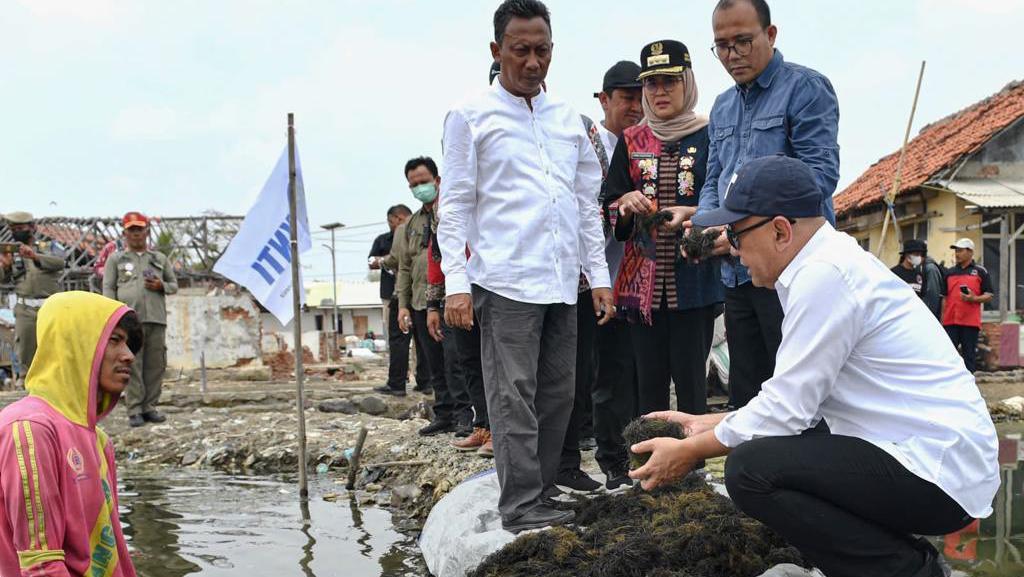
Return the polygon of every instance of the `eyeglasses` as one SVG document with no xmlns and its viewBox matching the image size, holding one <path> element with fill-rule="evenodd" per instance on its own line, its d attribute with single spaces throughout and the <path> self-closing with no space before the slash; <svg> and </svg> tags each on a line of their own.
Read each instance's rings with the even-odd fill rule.
<svg viewBox="0 0 1024 577">
<path fill-rule="evenodd" d="M 659 88 L 663 88 L 666 93 L 671 93 L 682 84 L 683 80 L 682 76 L 672 75 L 658 75 L 648 77 L 643 80 L 643 85 L 644 89 L 652 93 L 656 93 Z"/>
<path fill-rule="evenodd" d="M 717 42 L 709 49 L 720 59 L 725 59 L 729 57 L 731 51 L 735 51 L 738 56 L 746 56 L 750 54 L 752 50 L 753 36 L 737 38 L 734 43 L 730 44 L 726 42 Z"/>
<path fill-rule="evenodd" d="M 773 221 L 777 217 L 768 217 L 746 228 L 739 230 L 734 230 L 731 228 L 726 228 L 726 233 L 727 239 L 732 247 L 737 250 L 740 250 L 740 236 L 765 225 Z M 791 224 L 795 224 L 797 220 L 790 218 L 785 219 Z"/>
</svg>

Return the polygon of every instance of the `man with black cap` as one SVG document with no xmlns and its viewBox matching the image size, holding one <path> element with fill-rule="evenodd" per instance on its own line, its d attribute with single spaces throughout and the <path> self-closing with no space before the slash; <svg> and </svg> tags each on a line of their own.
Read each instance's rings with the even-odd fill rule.
<svg viewBox="0 0 1024 577">
<path fill-rule="evenodd" d="M 822 214 L 820 191 L 811 169 L 797 159 L 774 155 L 752 160 L 741 168 L 721 207 L 693 218 L 697 226 L 725 226 L 732 253 L 748 266 L 755 286 L 776 289 L 785 312 L 782 341 L 773 375 L 749 404 L 733 412 L 699 416 L 668 412 L 648 416 L 678 421 L 688 433 L 685 440 L 657 438 L 631 447 L 635 453 L 653 452 L 647 464 L 631 473 L 648 490 L 685 475 L 698 460 L 728 454 L 724 478 L 729 495 L 740 510 L 772 528 L 830 577 L 941 577 L 945 574 L 933 545 L 915 535 L 943 535 L 960 529 L 976 518 L 988 516 L 999 481 L 996 432 L 974 381 L 930 313 L 883 264 L 846 234 L 835 231 Z M 814 428 L 823 419 L 832 433 Z"/>
<path fill-rule="evenodd" d="M 943 275 L 938 265 L 931 259 L 927 257 L 927 242 L 917 239 L 909 239 L 904 241 L 899 263 L 891 269 L 893 273 L 906 282 L 922 300 L 937 319 L 941 319 L 941 307 Z"/>
<path fill-rule="evenodd" d="M 54 242 L 38 242 L 36 238 L 36 226 L 33 216 L 27 212 L 13 212 L 6 215 L 5 219 L 13 241 L 0 250 L 0 284 L 14 283 L 17 302 L 15 309 L 15 351 L 19 368 L 18 377 L 25 378 L 36 352 L 36 320 L 38 311 L 46 298 L 60 291 L 59 282 L 65 264 L 63 248 Z"/>
<path fill-rule="evenodd" d="M 555 484 L 579 491 L 594 491 L 602 485 L 581 470 L 581 449 L 591 422 L 596 439 L 596 458 L 606 477 L 606 487 L 612 489 L 632 483 L 626 475 L 626 453 L 621 431 L 633 417 L 636 380 L 628 328 L 623 321 L 615 320 L 599 327 L 592 312 L 585 307 L 577 307 L 576 387 L 573 408 L 563 447 L 559 470 Z M 585 115 L 581 115 L 585 129 L 602 168 L 602 178 L 607 177 L 612 154 L 624 130 L 637 124 L 643 117 L 641 98 L 642 85 L 638 78 L 641 71 L 639 65 L 629 61 L 619 61 L 605 73 L 601 92 L 595 93 L 603 109 L 604 119 L 598 124 Z M 607 213 L 604 213 L 605 255 L 613 287 L 624 253 L 624 244 L 615 239 Z M 578 298 L 585 303 L 593 296 L 585 277 L 581 275 Z M 596 198 L 604 206 L 604 186 Z"/>
<path fill-rule="evenodd" d="M 712 16 L 714 43 L 711 49 L 736 84 L 717 97 L 710 115 L 709 133 L 711 140 L 706 179 L 701 195 L 699 213 L 719 206 L 736 171 L 754 158 L 781 153 L 802 160 L 814 173 L 824 218 L 834 224 L 832 200 L 839 174 L 839 148 L 837 140 L 839 111 L 837 97 L 828 78 L 814 70 L 784 60 L 781 52 L 775 48 L 776 30 L 766 0 L 719 0 Z M 741 407 L 757 393 L 763 381 L 771 376 L 781 336 L 782 311 L 774 291 L 753 286 L 747 268 L 729 257 L 728 242 L 720 236 L 715 253 L 722 256 L 721 279 L 725 287 L 725 320 L 731 364 L 729 379 L 729 405 L 734 408 Z"/>
</svg>

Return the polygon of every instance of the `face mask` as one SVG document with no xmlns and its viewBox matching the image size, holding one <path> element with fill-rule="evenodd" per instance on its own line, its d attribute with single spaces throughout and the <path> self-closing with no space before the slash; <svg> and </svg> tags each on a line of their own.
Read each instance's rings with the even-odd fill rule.
<svg viewBox="0 0 1024 577">
<path fill-rule="evenodd" d="M 916 267 L 921 265 L 923 261 L 923 257 L 919 255 L 909 255 L 909 261 L 912 266 Z"/>
<path fill-rule="evenodd" d="M 437 196 L 437 190 L 435 185 L 433 182 L 429 182 L 412 187 L 411 191 L 414 197 L 419 201 L 425 204 L 429 204 L 435 200 Z"/>
<path fill-rule="evenodd" d="M 23 244 L 27 244 L 31 239 L 32 235 L 32 231 L 22 230 L 12 231 L 12 236 L 15 241 Z"/>
</svg>

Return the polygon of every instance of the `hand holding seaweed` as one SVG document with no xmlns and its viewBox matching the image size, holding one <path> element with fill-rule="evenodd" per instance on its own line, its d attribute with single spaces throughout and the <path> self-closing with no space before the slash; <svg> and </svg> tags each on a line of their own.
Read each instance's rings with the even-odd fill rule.
<svg viewBox="0 0 1024 577">
<path fill-rule="evenodd" d="M 684 256 L 687 260 L 696 262 L 703 259 L 710 258 L 713 254 L 716 240 L 720 233 L 719 229 L 703 229 L 699 227 L 692 227 L 688 234 L 683 235 L 681 242 L 681 248 Z"/>
<path fill-rule="evenodd" d="M 668 420 L 640 418 L 632 421 L 623 429 L 623 437 L 629 450 L 630 468 L 635 469 L 642 467 L 651 455 L 649 451 L 633 452 L 632 446 L 652 439 L 663 437 L 678 439 L 684 439 L 685 435 L 682 427 L 679 422 Z"/>
</svg>

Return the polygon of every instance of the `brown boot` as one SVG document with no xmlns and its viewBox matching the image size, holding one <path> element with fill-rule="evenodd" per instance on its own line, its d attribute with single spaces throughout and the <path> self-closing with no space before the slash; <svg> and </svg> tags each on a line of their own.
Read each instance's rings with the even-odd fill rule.
<svg viewBox="0 0 1024 577">
<path fill-rule="evenodd" d="M 478 455 L 489 458 L 493 458 L 494 454 L 493 441 L 492 437 L 488 431 L 488 436 L 486 441 L 477 451 Z"/>
<path fill-rule="evenodd" d="M 472 433 L 464 439 L 451 441 L 450 445 L 460 451 L 473 451 L 477 450 L 487 442 L 490 438 L 490 432 L 486 429 L 478 427 L 473 429 Z"/>
</svg>

